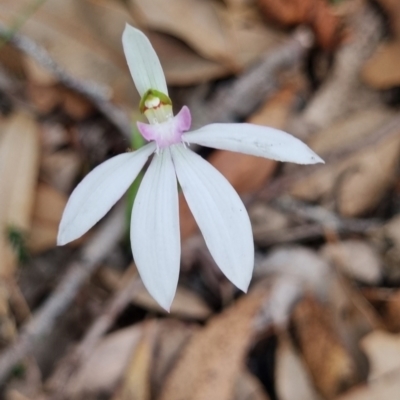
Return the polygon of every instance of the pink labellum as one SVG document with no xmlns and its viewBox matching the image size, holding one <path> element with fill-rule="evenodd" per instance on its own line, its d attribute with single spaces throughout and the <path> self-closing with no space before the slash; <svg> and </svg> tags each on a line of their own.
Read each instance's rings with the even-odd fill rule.
<svg viewBox="0 0 400 400">
<path fill-rule="evenodd" d="M 148 141 L 155 141 L 159 149 L 161 149 L 181 142 L 182 134 L 190 129 L 191 123 L 191 114 L 189 108 L 184 105 L 180 112 L 174 117 L 164 122 L 156 124 L 148 124 L 140 122 L 137 122 L 138 129 L 144 138 Z"/>
</svg>

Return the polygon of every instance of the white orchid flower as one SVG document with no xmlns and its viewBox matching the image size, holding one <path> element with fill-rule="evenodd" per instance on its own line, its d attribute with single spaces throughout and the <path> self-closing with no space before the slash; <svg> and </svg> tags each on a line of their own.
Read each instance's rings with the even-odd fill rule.
<svg viewBox="0 0 400 400">
<path fill-rule="evenodd" d="M 243 291 L 247 290 L 252 274 L 254 262 L 254 246 L 250 221 L 243 202 L 224 176 L 201 157 L 186 147 L 184 143 L 193 143 L 214 148 L 240 152 L 276 160 L 305 164 L 311 164 L 323 162 L 309 147 L 296 138 L 280 130 L 248 124 L 212 124 L 186 134 L 191 125 L 191 114 L 186 106 L 174 117 L 164 74 L 159 60 L 147 37 L 137 29 L 127 25 L 122 38 L 123 46 L 129 68 L 137 89 L 141 96 L 140 108 L 150 123 L 137 123 L 140 132 L 149 143 L 136 151 L 116 156 L 101 164 L 88 174 L 76 188 L 69 199 L 60 224 L 57 244 L 63 245 L 80 237 L 101 219 L 127 190 L 151 155 L 155 153 L 138 191 L 133 207 L 131 223 L 131 244 L 134 259 L 144 284 L 149 292 L 164 309 L 169 310 L 175 294 L 178 280 L 181 253 L 179 224 L 177 180 L 202 233 L 208 248 L 216 263 L 229 280 Z"/>
</svg>

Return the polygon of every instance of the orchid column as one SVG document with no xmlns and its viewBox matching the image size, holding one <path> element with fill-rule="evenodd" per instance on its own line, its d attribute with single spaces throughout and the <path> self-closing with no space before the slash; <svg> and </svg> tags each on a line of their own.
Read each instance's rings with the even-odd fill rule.
<svg viewBox="0 0 400 400">
<path fill-rule="evenodd" d="M 280 130 L 248 124 L 212 124 L 187 134 L 191 124 L 190 110 L 186 106 L 174 117 L 164 74 L 158 58 L 147 37 L 137 29 L 126 25 L 122 40 L 129 68 L 138 91 L 141 96 L 140 109 L 148 119 L 149 124 L 137 123 L 139 131 L 149 143 L 137 151 L 119 155 L 108 160 L 91 171 L 74 190 L 66 206 L 59 229 L 58 244 L 62 245 L 80 237 L 102 218 L 126 191 L 137 176 L 150 156 L 154 153 L 151 163 L 145 174 L 134 203 L 131 220 L 131 243 L 133 256 L 145 287 L 163 308 L 169 310 L 175 294 L 178 280 L 180 263 L 180 242 L 177 180 L 203 235 L 208 248 L 216 263 L 229 280 L 243 291 L 247 290 L 252 274 L 254 262 L 254 246 L 250 221 L 244 205 L 238 195 L 229 183 L 213 166 L 188 148 L 191 143 L 264 157 L 280 161 L 308 164 L 323 162 L 309 147 L 296 138 Z"/>
</svg>

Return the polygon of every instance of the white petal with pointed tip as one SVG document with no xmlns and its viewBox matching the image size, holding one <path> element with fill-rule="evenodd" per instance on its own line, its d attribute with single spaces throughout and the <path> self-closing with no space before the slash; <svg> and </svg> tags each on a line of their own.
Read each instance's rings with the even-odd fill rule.
<svg viewBox="0 0 400 400">
<path fill-rule="evenodd" d="M 169 311 L 170 306 L 175 294 L 179 275 L 180 261 L 180 241 L 177 182 L 169 148 L 168 148 L 155 155 L 143 179 L 134 203 L 131 222 L 131 241 L 133 256 L 143 282 L 149 292 L 162 307 Z"/>
<path fill-rule="evenodd" d="M 168 91 L 164 73 L 157 55 L 147 37 L 141 32 L 128 24 L 127 23 L 122 37 L 123 47 L 129 68 L 136 87 L 140 95 L 142 96 L 150 89 L 155 89 L 167 95 L 168 95 Z"/>
<path fill-rule="evenodd" d="M 182 140 L 187 143 L 194 143 L 209 147 L 243 153 L 267 158 L 279 161 L 290 162 L 301 164 L 310 164 L 321 163 L 325 162 L 304 143 L 290 134 L 274 128 L 260 126 L 252 124 L 243 123 L 241 124 L 210 124 L 190 133 L 186 133 L 182 136 Z"/>
<path fill-rule="evenodd" d="M 210 164 L 202 158 L 182 145 L 176 145 L 171 148 L 176 171 L 183 193 L 204 237 L 211 254 L 219 267 L 229 280 L 242 290 L 246 292 L 251 278 L 254 265 L 254 245 L 250 221 L 243 202 L 225 177 Z"/>
<path fill-rule="evenodd" d="M 94 169 L 80 182 L 71 195 L 64 211 L 60 224 L 57 242 L 60 246 L 80 237 L 99 221 L 123 195 L 137 176 L 149 157 L 155 150 L 156 147 L 154 143 L 150 143 L 139 150 L 135 152 L 122 154 L 114 157 L 101 164 Z"/>
</svg>

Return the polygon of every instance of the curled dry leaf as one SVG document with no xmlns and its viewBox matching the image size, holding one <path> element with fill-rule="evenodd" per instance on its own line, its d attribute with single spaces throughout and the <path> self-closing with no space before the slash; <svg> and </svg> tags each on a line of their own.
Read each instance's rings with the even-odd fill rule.
<svg viewBox="0 0 400 400">
<path fill-rule="evenodd" d="M 382 267 L 379 255 L 372 245 L 359 240 L 349 240 L 341 242 L 326 244 L 321 251 L 322 256 L 323 256 L 333 263 L 349 276 L 363 283 L 370 284 L 378 284 L 382 275 Z"/>
<path fill-rule="evenodd" d="M 316 36 L 318 44 L 323 48 L 327 50 L 333 50 L 341 40 L 340 36 L 341 30 L 340 21 L 334 13 L 333 8 L 324 0 L 258 0 L 258 4 L 267 18 L 284 26 L 290 26 L 302 24 L 308 24 L 313 30 Z"/>
<path fill-rule="evenodd" d="M 353 360 L 344 346 L 334 328 L 334 323 L 332 314 L 329 308 L 319 303 L 312 297 L 307 297 L 296 306 L 293 313 L 292 320 L 294 332 L 302 355 L 307 365 L 316 386 L 321 394 L 327 398 L 331 398 L 337 395 L 354 384 L 358 381 L 356 366 Z"/>
<path fill-rule="evenodd" d="M 193 335 L 183 352 L 175 367 L 169 374 L 159 400 L 208 400 L 214 398 L 221 400 L 230 400 L 234 393 L 236 381 L 243 367 L 244 360 L 254 329 L 253 325 L 255 316 L 266 299 L 266 288 L 251 293 L 237 301 L 234 305 L 221 314 L 215 317 L 201 330 Z"/>
<path fill-rule="evenodd" d="M 24 250 L 11 247 L 9 234 L 11 229 L 15 237 L 13 245 L 24 246 L 24 236 L 29 229 L 35 198 L 35 191 L 39 169 L 39 128 L 37 124 L 29 115 L 21 113 L 15 113 L 7 122 L 2 122 L 0 126 L 0 243 L 0 276 L 5 277 L 12 275 L 16 265 L 16 252 Z"/>
</svg>

